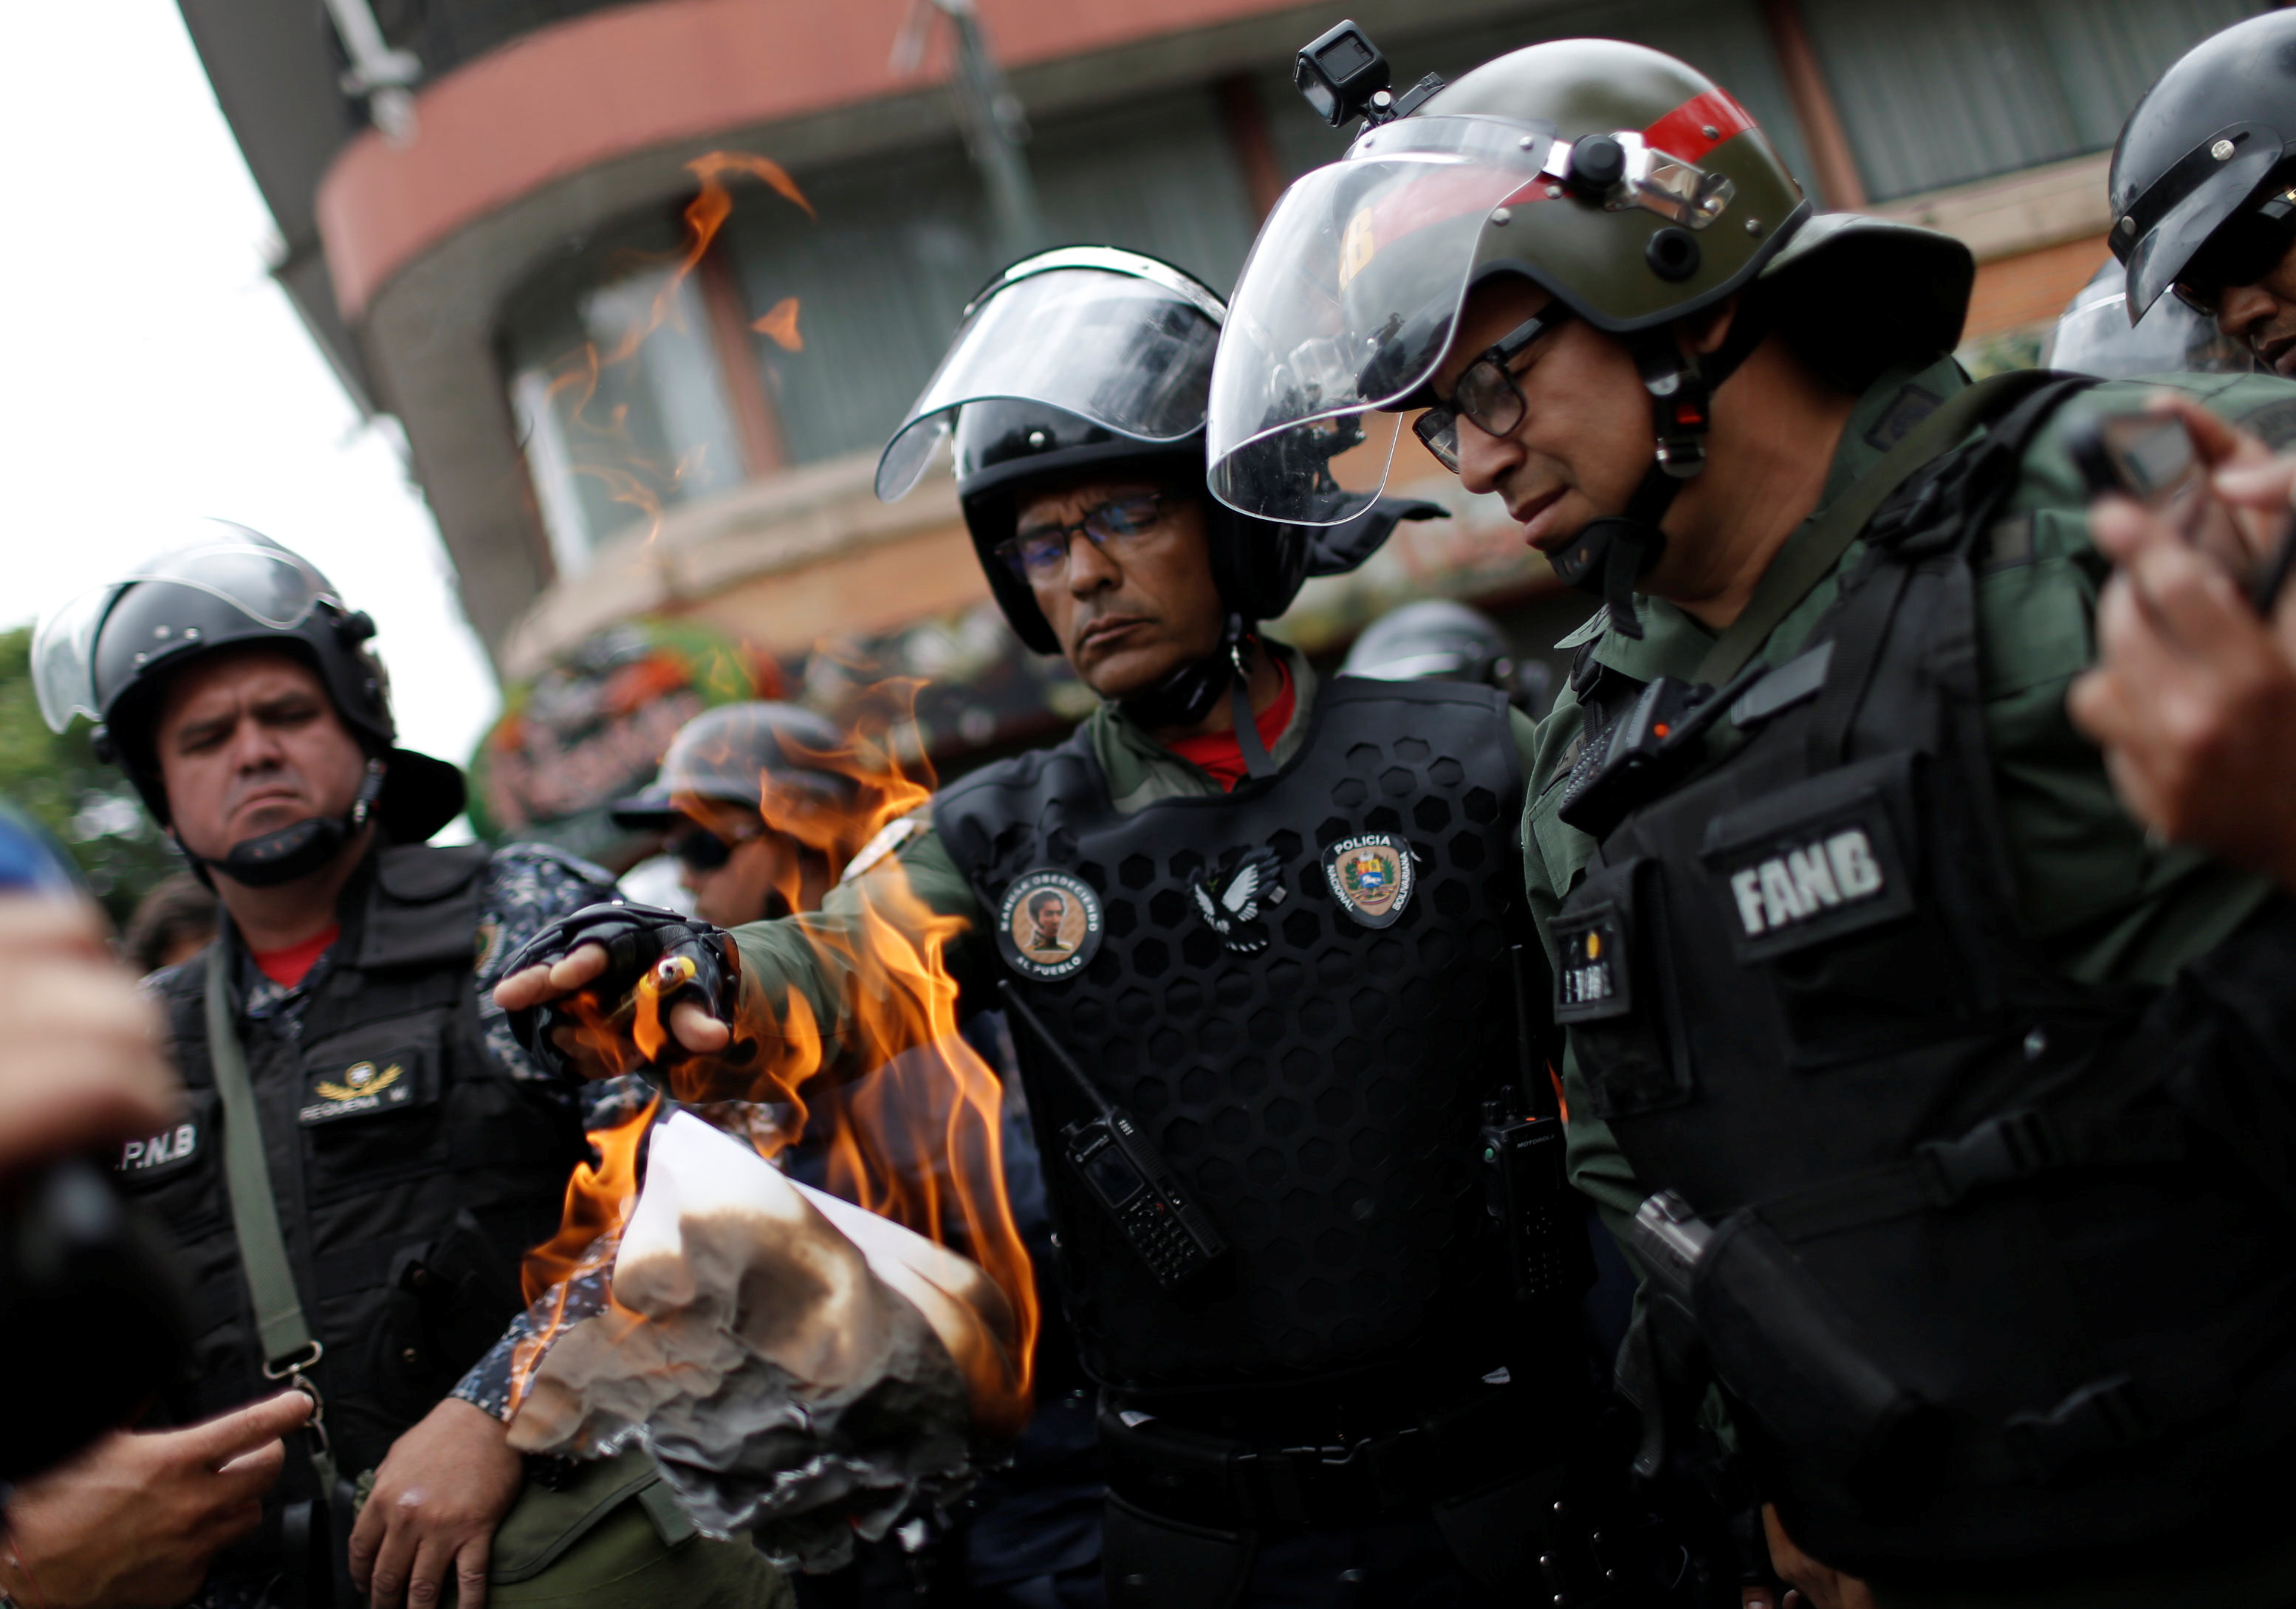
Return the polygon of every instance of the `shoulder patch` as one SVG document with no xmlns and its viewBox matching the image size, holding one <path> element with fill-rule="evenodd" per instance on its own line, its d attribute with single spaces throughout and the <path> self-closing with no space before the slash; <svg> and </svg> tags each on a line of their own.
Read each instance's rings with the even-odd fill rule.
<svg viewBox="0 0 2296 1609">
<path fill-rule="evenodd" d="M 475 932 L 475 955 L 473 973 L 481 976 L 487 974 L 498 957 L 501 948 L 502 924 L 498 921 L 490 920 L 480 923 Z"/>
<path fill-rule="evenodd" d="M 869 840 L 849 862 L 839 878 L 840 883 L 850 882 L 868 871 L 929 825 L 929 814 L 922 809 L 889 823 Z"/>
<path fill-rule="evenodd" d="M 555 846 L 526 841 L 509 843 L 494 851 L 489 861 L 489 870 L 496 879 L 548 867 L 574 878 L 611 889 L 616 882 L 612 875 L 595 865 Z"/>
</svg>

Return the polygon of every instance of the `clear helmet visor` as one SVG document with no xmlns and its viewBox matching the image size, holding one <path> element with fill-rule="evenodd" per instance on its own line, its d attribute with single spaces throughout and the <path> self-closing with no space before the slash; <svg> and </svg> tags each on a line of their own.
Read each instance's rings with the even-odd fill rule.
<svg viewBox="0 0 2296 1609">
<path fill-rule="evenodd" d="M 124 593 L 143 583 L 164 583 L 197 591 L 226 604 L 257 626 L 285 632 L 301 624 L 323 599 L 340 603 L 333 587 L 320 571 L 298 555 L 254 534 L 221 522 L 209 522 L 197 540 L 168 549 L 103 586 L 82 593 L 45 612 L 36 628 L 30 653 L 31 671 L 43 718 L 53 732 L 63 732 L 76 714 L 102 719 L 102 697 L 95 684 L 97 650 L 105 622 Z"/>
<path fill-rule="evenodd" d="M 2118 262 L 2109 259 L 2060 316 L 2041 358 L 2045 367 L 2112 379 L 2185 372 L 2243 373 L 2258 371 L 2261 366 L 2248 348 L 2223 335 L 2215 323 L 2175 297 L 2160 298 L 2132 326 L 2127 313 L 2124 274 Z"/>
<path fill-rule="evenodd" d="M 1202 428 L 1213 355 L 1226 309 L 1205 288 L 1160 261 L 1106 248 L 1070 248 L 1018 263 L 971 308 L 949 350 L 881 456 L 874 485 L 881 500 L 895 501 L 914 488 L 951 432 L 956 412 L 969 403 L 995 399 L 1041 403 L 1150 444 L 1182 441 Z"/>
<path fill-rule="evenodd" d="M 1211 490 L 1226 505 L 1244 513 L 1292 523 L 1332 524 L 1383 486 L 1403 419 L 1394 410 L 1428 382 L 1451 344 L 1484 226 L 1496 209 L 1545 198 L 1553 133 L 1535 125 L 1467 117 L 1404 119 L 1368 133 L 1343 160 L 1309 173 L 1288 190 L 1260 234 L 1240 278 L 1213 372 L 1207 431 Z"/>
</svg>

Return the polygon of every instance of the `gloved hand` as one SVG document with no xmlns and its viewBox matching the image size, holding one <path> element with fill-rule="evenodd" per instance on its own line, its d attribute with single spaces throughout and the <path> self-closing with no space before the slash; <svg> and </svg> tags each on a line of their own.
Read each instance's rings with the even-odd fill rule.
<svg viewBox="0 0 2296 1609">
<path fill-rule="evenodd" d="M 544 1068 L 573 1078 L 595 1079 L 636 1071 L 666 1086 L 669 1071 L 699 1055 L 737 1060 L 755 1055 L 754 1041 L 737 1041 L 734 1031 L 742 977 L 739 952 L 726 932 L 670 910 L 617 902 L 588 906 L 544 927 L 514 955 L 496 993 L 519 1042 Z"/>
</svg>

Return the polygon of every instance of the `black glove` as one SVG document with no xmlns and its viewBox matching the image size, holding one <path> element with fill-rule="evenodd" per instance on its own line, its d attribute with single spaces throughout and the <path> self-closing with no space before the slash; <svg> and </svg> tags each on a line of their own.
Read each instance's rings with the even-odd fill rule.
<svg viewBox="0 0 2296 1609">
<path fill-rule="evenodd" d="M 605 971 L 574 996 L 509 1014 L 511 1028 L 520 1045 L 545 1070 L 571 1078 L 579 1076 L 556 1042 L 554 1030 L 581 1025 L 572 1004 L 586 1001 L 599 1022 L 627 1045 L 636 1014 L 633 994 L 640 980 L 652 973 L 656 983 L 659 1019 L 665 1036 L 660 1053 L 650 1061 L 630 1044 L 619 1071 L 640 1071 L 654 1080 L 689 1055 L 666 1030 L 673 1005 L 690 1000 L 720 1021 L 734 1027 L 742 976 L 739 952 L 726 932 L 673 910 L 612 901 L 586 907 L 545 926 L 511 958 L 503 975 L 562 960 L 586 943 L 600 945 L 608 955 Z"/>
</svg>

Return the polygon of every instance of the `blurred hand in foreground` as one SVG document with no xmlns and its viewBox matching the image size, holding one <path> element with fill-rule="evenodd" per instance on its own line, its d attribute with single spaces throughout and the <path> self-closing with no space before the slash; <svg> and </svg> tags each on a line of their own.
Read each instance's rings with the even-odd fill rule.
<svg viewBox="0 0 2296 1609">
<path fill-rule="evenodd" d="M 2105 750 L 2109 773 L 2133 815 L 2163 835 L 2195 845 L 2296 890 L 2296 609 L 2284 591 L 2271 624 L 2259 619 L 2234 578 L 2183 541 L 2170 526 L 2129 499 L 2106 498 L 2090 514 L 2094 539 L 2119 567 L 2101 598 L 2096 620 L 2098 664 L 2075 682 L 2067 699 L 2071 719 Z M 2296 488 L 2296 460 L 2279 460 L 2201 409 L 2179 406 L 2212 470 L 2216 493 L 2244 515 L 2259 566 L 2269 562 Z"/>
<path fill-rule="evenodd" d="M 0 1560 L 0 1588 L 18 1602 L 53 1609 L 157 1609 L 180 1604 L 198 1590 L 216 1554 L 258 1528 L 261 1497 L 277 1480 L 286 1458 L 283 1439 L 307 1421 L 311 1403 L 301 1392 L 290 1391 L 181 1431 L 108 1435 L 66 1464 L 15 1488 L 5 1512 L 8 1548 Z"/>
<path fill-rule="evenodd" d="M 161 1015 L 106 948 L 102 919 L 92 907 L 45 895 L 0 894 L 0 1019 L 9 1029 L 0 1046 L 0 1176 L 58 1155 L 115 1145 L 159 1131 L 178 1121 L 180 1091 L 162 1052 Z"/>
</svg>

